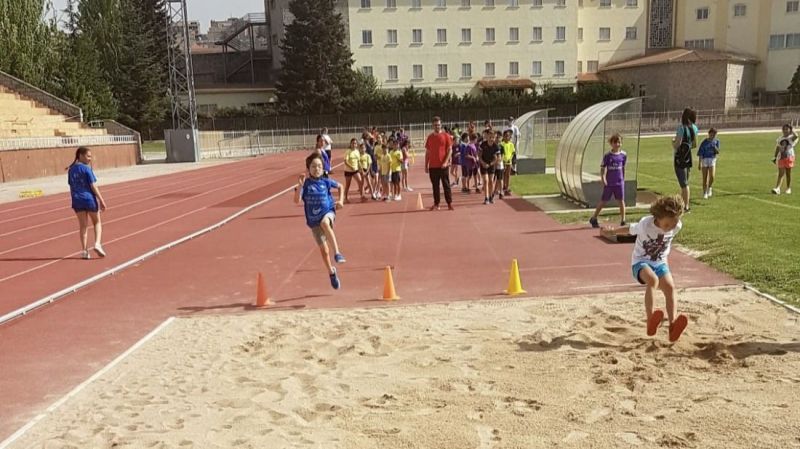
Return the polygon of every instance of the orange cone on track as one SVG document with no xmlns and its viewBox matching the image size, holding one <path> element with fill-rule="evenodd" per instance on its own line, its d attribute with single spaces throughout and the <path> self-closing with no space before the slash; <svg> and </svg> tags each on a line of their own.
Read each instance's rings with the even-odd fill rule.
<svg viewBox="0 0 800 449">
<path fill-rule="evenodd" d="M 395 289 L 392 275 L 392 271 L 390 266 L 386 266 L 384 273 L 384 283 L 383 300 L 389 301 L 398 300 L 401 298 L 397 296 Z"/>
<path fill-rule="evenodd" d="M 256 307 L 265 307 L 269 306 L 273 304 L 268 296 L 264 279 L 263 274 L 259 271 L 257 279 L 257 290 Z"/>
<path fill-rule="evenodd" d="M 423 210 L 425 209 L 421 193 L 418 193 L 418 195 L 416 207 L 417 210 Z"/>
</svg>

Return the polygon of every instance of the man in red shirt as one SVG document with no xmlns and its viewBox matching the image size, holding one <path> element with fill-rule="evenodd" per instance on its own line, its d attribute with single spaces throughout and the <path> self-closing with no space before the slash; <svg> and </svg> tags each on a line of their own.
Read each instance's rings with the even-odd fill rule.
<svg viewBox="0 0 800 449">
<path fill-rule="evenodd" d="M 434 203 L 430 210 L 439 210 L 440 196 L 439 182 L 443 185 L 445 198 L 449 210 L 453 210 L 452 201 L 452 196 L 448 172 L 448 168 L 450 164 L 453 141 L 451 136 L 442 130 L 441 119 L 437 116 L 433 118 L 433 132 L 427 138 L 425 144 L 425 172 L 429 174 L 433 189 Z"/>
</svg>

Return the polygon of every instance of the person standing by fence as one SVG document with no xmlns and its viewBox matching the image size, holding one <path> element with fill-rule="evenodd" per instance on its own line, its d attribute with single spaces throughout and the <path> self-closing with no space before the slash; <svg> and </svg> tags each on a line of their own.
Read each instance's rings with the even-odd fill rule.
<svg viewBox="0 0 800 449">
<path fill-rule="evenodd" d="M 332 142 L 333 144 L 332 138 L 328 135 L 329 131 L 327 127 L 324 127 L 320 133 L 324 142 L 323 149 L 327 156 L 328 163 L 329 167 L 332 160 Z"/>
<path fill-rule="evenodd" d="M 444 190 L 445 199 L 449 210 L 453 210 L 451 188 L 448 173 L 448 168 L 450 164 L 451 154 L 453 142 L 451 136 L 442 130 L 441 119 L 437 116 L 433 118 L 433 132 L 428 135 L 425 144 L 425 172 L 428 173 L 432 184 L 434 203 L 430 210 L 439 210 L 440 198 L 440 182 Z"/>
</svg>

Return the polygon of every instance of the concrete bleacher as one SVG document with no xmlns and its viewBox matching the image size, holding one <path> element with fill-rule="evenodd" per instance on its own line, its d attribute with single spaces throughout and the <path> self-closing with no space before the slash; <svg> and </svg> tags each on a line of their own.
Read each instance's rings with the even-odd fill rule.
<svg viewBox="0 0 800 449">
<path fill-rule="evenodd" d="M 108 134 L 105 129 L 91 128 L 74 117 L 69 117 L 24 97 L 4 86 L 0 86 L 0 139 L 9 138 L 62 137 L 104 136 Z"/>
</svg>

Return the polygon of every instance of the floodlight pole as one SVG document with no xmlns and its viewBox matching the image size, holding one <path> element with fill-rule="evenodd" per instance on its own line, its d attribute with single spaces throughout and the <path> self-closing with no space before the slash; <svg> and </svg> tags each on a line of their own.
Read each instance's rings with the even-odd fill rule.
<svg viewBox="0 0 800 449">
<path fill-rule="evenodd" d="M 190 41 L 186 0 L 166 0 L 167 16 L 167 33 L 169 60 L 169 82 L 172 118 L 173 129 L 184 129 L 197 130 L 196 102 Z"/>
</svg>

